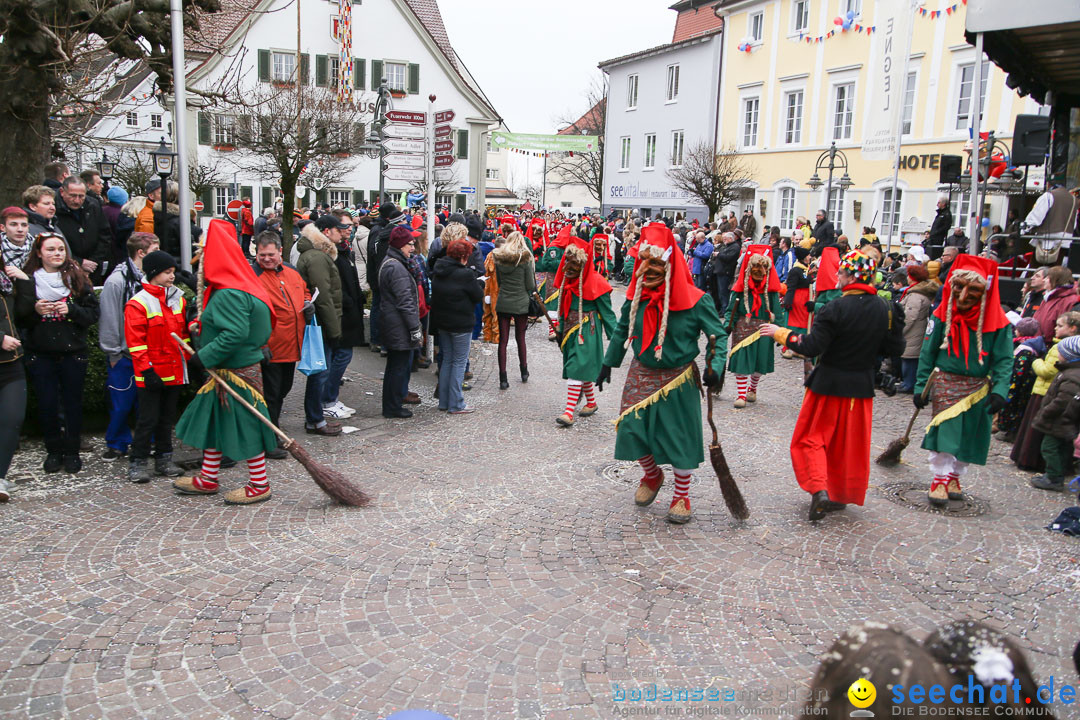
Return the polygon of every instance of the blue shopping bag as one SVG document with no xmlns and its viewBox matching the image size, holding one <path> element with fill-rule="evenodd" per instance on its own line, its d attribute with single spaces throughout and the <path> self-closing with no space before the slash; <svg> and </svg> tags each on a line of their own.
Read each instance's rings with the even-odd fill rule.
<svg viewBox="0 0 1080 720">
<path fill-rule="evenodd" d="M 298 366 L 299 371 L 308 376 L 327 370 L 325 351 L 321 329 L 314 316 L 306 326 Z"/>
</svg>

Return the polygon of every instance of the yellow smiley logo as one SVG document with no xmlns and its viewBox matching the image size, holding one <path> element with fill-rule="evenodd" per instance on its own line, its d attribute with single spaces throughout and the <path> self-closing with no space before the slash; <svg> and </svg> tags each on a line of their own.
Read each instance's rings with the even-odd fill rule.
<svg viewBox="0 0 1080 720">
<path fill-rule="evenodd" d="M 869 707 L 876 700 L 876 688 L 870 681 L 860 678 L 851 685 L 848 690 L 848 697 L 851 704 L 860 709 Z"/>
</svg>

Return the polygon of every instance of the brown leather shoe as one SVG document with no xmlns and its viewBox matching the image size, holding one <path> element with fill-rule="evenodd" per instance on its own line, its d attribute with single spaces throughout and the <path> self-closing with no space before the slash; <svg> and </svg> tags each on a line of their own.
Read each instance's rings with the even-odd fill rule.
<svg viewBox="0 0 1080 720">
<path fill-rule="evenodd" d="M 331 437 L 342 435 L 342 426 L 338 424 L 328 422 L 324 425 L 316 428 L 305 428 L 305 432 L 308 434 L 319 435 Z"/>
<path fill-rule="evenodd" d="M 403 400 L 403 403 L 417 405 L 421 403 L 420 397 L 417 393 L 410 391 Z"/>
</svg>

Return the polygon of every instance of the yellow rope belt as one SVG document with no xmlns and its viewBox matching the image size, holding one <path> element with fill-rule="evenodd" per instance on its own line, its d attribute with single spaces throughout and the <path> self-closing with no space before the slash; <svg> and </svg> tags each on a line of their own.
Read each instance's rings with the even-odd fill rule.
<svg viewBox="0 0 1080 720">
<path fill-rule="evenodd" d="M 254 406 L 266 405 L 264 396 L 251 385 L 236 374 L 226 369 L 213 369 L 223 380 L 251 393 Z M 211 376 L 204 385 L 198 390 L 197 395 L 215 391 L 217 381 Z"/>
<path fill-rule="evenodd" d="M 930 423 L 926 426 L 926 431 L 960 415 L 969 410 L 989 394 L 989 384 L 985 384 L 979 389 L 943 411 L 934 416 Z"/>
<path fill-rule="evenodd" d="M 545 305 L 551 302 L 557 298 L 560 294 L 560 290 L 556 288 L 555 292 L 544 300 Z"/>
<path fill-rule="evenodd" d="M 638 413 L 647 407 L 666 398 L 669 394 L 680 386 L 693 378 L 693 364 L 691 363 L 683 372 L 659 390 L 648 397 L 631 406 L 621 413 L 617 419 L 613 421 L 617 429 L 619 425 L 626 416 L 630 414 L 634 414 L 636 420 L 639 416 Z"/>
<path fill-rule="evenodd" d="M 737 352 L 742 349 L 751 345 L 762 338 L 760 331 L 756 331 L 737 344 L 733 346 L 729 352 L 729 358 L 733 356 Z"/>
<path fill-rule="evenodd" d="M 589 316 L 585 315 L 583 319 L 571 328 L 565 333 L 559 348 L 562 349 L 574 332 L 579 331 L 583 324 L 589 322 Z"/>
</svg>

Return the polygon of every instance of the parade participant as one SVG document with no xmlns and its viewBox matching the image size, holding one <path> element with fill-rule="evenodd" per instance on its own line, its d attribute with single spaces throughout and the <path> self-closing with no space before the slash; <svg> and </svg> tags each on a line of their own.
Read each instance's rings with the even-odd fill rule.
<svg viewBox="0 0 1080 720">
<path fill-rule="evenodd" d="M 594 268 L 598 274 L 605 278 L 609 278 L 613 271 L 613 256 L 609 236 L 605 233 L 597 232 L 592 235 L 593 248 L 590 254 L 592 263 Z"/>
<path fill-rule="evenodd" d="M 732 333 L 727 369 L 735 375 L 737 386 L 737 397 L 734 403 L 734 408 L 744 408 L 748 402 L 756 402 L 756 392 L 761 376 L 774 371 L 774 342 L 758 333 L 758 326 L 764 322 L 785 323 L 786 317 L 779 300 L 780 282 L 771 259 L 771 249 L 768 245 L 750 244 L 740 260 L 740 267 L 732 287 L 725 325 Z"/>
<path fill-rule="evenodd" d="M 536 265 L 536 271 L 554 274 L 558 271 L 565 248 L 570 244 L 572 228 L 568 223 L 560 229 L 555 239 L 550 241 L 543 256 Z M 558 310 L 559 300 L 559 288 L 550 286 L 547 293 L 541 296 L 549 316 Z M 554 328 L 549 326 L 549 340 L 556 341 Z"/>
<path fill-rule="evenodd" d="M 633 278 L 635 265 L 637 258 L 637 252 L 636 248 L 640 238 L 641 231 L 632 218 L 626 222 L 623 232 L 624 251 L 625 255 L 623 270 L 623 275 L 627 278 Z"/>
<path fill-rule="evenodd" d="M 596 268 L 593 256 L 593 247 L 586 241 L 574 238 L 564 252 L 560 267 L 555 277 L 554 286 L 560 290 L 558 317 L 558 335 L 563 359 L 563 377 L 568 383 L 567 401 L 564 413 L 555 420 L 564 427 L 573 426 L 575 410 L 583 393 L 587 402 L 579 414 L 583 417 L 593 415 L 598 409 L 594 393 L 594 380 L 602 369 L 604 355 L 603 340 L 604 332 L 610 339 L 616 322 L 610 299 L 612 287 Z"/>
<path fill-rule="evenodd" d="M 813 281 L 807 260 L 809 256 L 809 251 L 801 247 L 794 248 L 795 262 L 789 271 L 786 283 L 787 289 L 782 304 L 788 316 L 787 328 L 797 334 L 804 334 L 808 331 L 810 318 L 807 305 L 810 300 Z M 783 358 L 790 359 L 793 355 L 792 350 L 788 349 L 782 353 Z"/>
<path fill-rule="evenodd" d="M 807 309 L 812 313 L 818 312 L 830 301 L 840 297 L 842 291 L 837 287 L 838 281 L 838 270 L 840 261 L 839 250 L 834 247 L 825 247 L 817 261 L 817 271 L 814 286 L 814 295 L 813 306 L 807 305 Z"/>
<path fill-rule="evenodd" d="M 965 254 L 956 257 L 942 289 L 942 302 L 932 314 L 921 351 L 914 394 L 914 403 L 919 409 L 932 402 L 934 417 L 927 427 L 922 447 L 930 451 L 930 466 L 934 474 L 929 493 L 930 503 L 943 506 L 951 499 L 962 499 L 960 480 L 969 464 L 985 465 L 990 442 L 991 418 L 1005 406 L 1012 364 L 1012 328 L 1000 305 L 996 264 L 985 258 Z M 923 399 L 922 392 L 935 368 L 936 374 L 927 398 Z"/>
<path fill-rule="evenodd" d="M 211 220 L 199 266 L 200 317 L 192 334 L 197 337 L 198 352 L 189 359 L 189 365 L 211 368 L 242 397 L 268 418 L 268 408 L 263 395 L 260 362 L 263 358 L 262 348 L 270 338 L 274 321 L 271 301 L 264 287 L 256 277 L 235 239 L 235 228 L 224 220 Z M 265 452 L 276 448 L 276 436 L 246 408 L 241 406 L 210 378 L 187 407 L 177 424 L 176 435 L 183 443 L 204 450 L 200 474 L 176 479 L 172 485 L 180 494 L 197 495 L 215 494 L 219 491 L 218 476 L 222 456 L 247 459 L 249 481 L 246 486 L 226 493 L 224 499 L 227 504 L 252 504 L 270 499 L 271 491 L 266 475 Z"/>
<path fill-rule="evenodd" d="M 702 380 L 710 390 L 719 387 L 728 335 L 710 298 L 693 286 L 686 260 L 670 230 L 658 223 L 643 227 L 638 247 L 638 268 L 628 287 L 629 302 L 625 302 L 597 379 L 598 390 L 611 379 L 611 368 L 620 365 L 628 348 L 633 356 L 621 400 L 621 412 L 616 424 L 615 459 L 638 461 L 645 473 L 634 496 L 636 505 L 647 506 L 654 501 L 664 480 L 659 464 L 671 463 L 675 477 L 675 489 L 667 517 L 670 522 L 685 523 L 691 519 L 689 488 L 692 471 L 704 460 L 699 377 L 696 361 L 700 334 L 715 338 L 715 348 Z"/>
<path fill-rule="evenodd" d="M 819 312 L 809 333 L 800 333 L 769 323 L 761 326 L 759 332 L 806 357 L 819 356 L 820 360 L 805 382 L 806 389 L 790 446 L 793 470 L 801 488 L 811 494 L 809 520 L 818 520 L 828 512 L 842 509 L 845 504 L 863 505 L 869 480 L 875 370 L 880 356 L 888 357 L 903 349 L 902 322 L 892 316 L 890 304 L 878 297 L 870 281 L 875 271 L 874 259 L 852 250 L 841 261 L 838 280 L 842 296 Z"/>
</svg>

